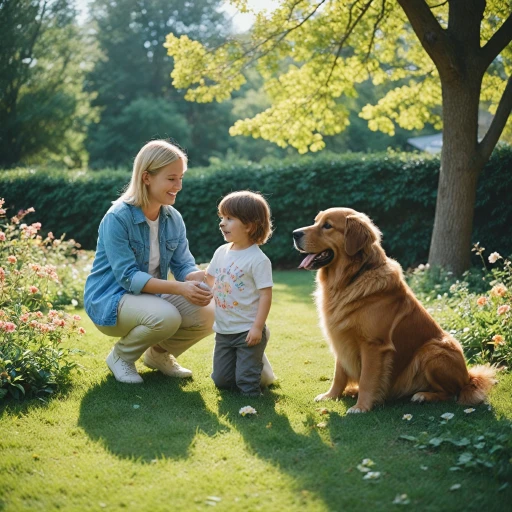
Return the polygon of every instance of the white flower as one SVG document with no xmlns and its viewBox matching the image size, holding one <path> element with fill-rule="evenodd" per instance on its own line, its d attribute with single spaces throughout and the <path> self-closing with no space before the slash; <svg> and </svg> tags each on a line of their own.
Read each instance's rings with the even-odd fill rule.
<svg viewBox="0 0 512 512">
<path fill-rule="evenodd" d="M 404 414 L 402 418 L 404 420 L 410 421 L 411 420 L 413 416 L 410 414 Z"/>
<path fill-rule="evenodd" d="M 470 331 L 470 328 L 468 327 L 464 327 L 463 332 L 465 333 Z"/>
<path fill-rule="evenodd" d="M 244 406 L 246 407 L 242 407 L 239 411 L 239 414 L 243 416 L 249 415 L 253 415 L 257 414 L 257 412 L 253 407 L 249 406 Z"/>
<path fill-rule="evenodd" d="M 72 299 L 71 304 L 72 302 L 72 305 L 76 307 L 78 305 L 78 301 L 76 299 Z"/>
<path fill-rule="evenodd" d="M 380 476 L 380 472 L 374 472 L 370 471 L 364 475 L 363 479 L 367 480 L 378 479 Z"/>
<path fill-rule="evenodd" d="M 361 464 L 359 464 L 358 466 L 357 464 L 357 469 L 361 472 L 365 473 L 370 472 L 370 468 Z"/>
<path fill-rule="evenodd" d="M 497 261 L 497 260 L 502 258 L 500 254 L 497 252 L 492 252 L 488 258 L 488 261 L 493 264 Z"/>
<path fill-rule="evenodd" d="M 461 488 L 461 484 L 455 484 L 450 487 L 450 491 L 460 490 L 459 489 Z"/>
<path fill-rule="evenodd" d="M 366 466 L 371 466 L 375 465 L 375 462 L 372 460 L 368 458 L 366 458 L 360 463 Z"/>
<path fill-rule="evenodd" d="M 402 494 L 400 495 L 396 495 L 395 500 L 394 498 L 393 504 L 396 504 L 405 505 L 410 503 L 410 499 L 408 498 L 407 494 Z"/>
<path fill-rule="evenodd" d="M 425 471 L 428 470 L 428 466 L 422 465 L 421 464 L 420 469 L 421 469 Z"/>
<path fill-rule="evenodd" d="M 468 408 L 463 411 L 467 414 L 469 414 L 475 411 L 475 409 L 473 408 Z"/>
<path fill-rule="evenodd" d="M 444 420 L 449 420 L 453 418 L 454 416 L 454 414 L 452 413 L 445 413 L 441 415 L 441 418 L 446 419 Z"/>
</svg>

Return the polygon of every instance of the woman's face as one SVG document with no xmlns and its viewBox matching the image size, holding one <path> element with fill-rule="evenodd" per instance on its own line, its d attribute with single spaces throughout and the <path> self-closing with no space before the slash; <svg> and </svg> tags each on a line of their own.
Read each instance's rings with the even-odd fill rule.
<svg viewBox="0 0 512 512">
<path fill-rule="evenodd" d="M 143 175 L 143 180 L 147 187 L 149 201 L 151 206 L 174 205 L 177 194 L 182 188 L 182 181 L 185 170 L 184 161 L 179 159 L 162 168 L 157 174 L 153 176 L 146 172 Z"/>
</svg>

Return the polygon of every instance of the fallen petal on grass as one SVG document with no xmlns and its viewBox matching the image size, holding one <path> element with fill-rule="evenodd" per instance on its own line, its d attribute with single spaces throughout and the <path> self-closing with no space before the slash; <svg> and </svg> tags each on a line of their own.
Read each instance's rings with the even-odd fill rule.
<svg viewBox="0 0 512 512">
<path fill-rule="evenodd" d="M 250 406 L 244 406 L 246 407 L 242 407 L 239 411 L 239 414 L 243 416 L 249 415 L 253 415 L 257 414 L 257 410 Z"/>
<path fill-rule="evenodd" d="M 460 489 L 461 488 L 461 484 L 455 484 L 450 487 L 450 491 L 455 491 Z"/>
<path fill-rule="evenodd" d="M 468 409 L 464 409 L 464 413 L 469 414 L 474 412 L 476 410 L 473 408 L 466 408 Z"/>
<path fill-rule="evenodd" d="M 407 494 L 398 494 L 400 495 L 396 495 L 395 498 L 392 503 L 394 504 L 405 505 L 410 503 L 410 499 L 409 499 Z"/>
<path fill-rule="evenodd" d="M 413 415 L 411 414 L 404 414 L 402 418 L 404 420 L 410 421 L 413 417 Z"/>
<path fill-rule="evenodd" d="M 453 418 L 454 416 L 454 414 L 452 413 L 445 413 L 441 415 L 441 418 L 446 419 L 444 420 L 449 420 Z"/>
<path fill-rule="evenodd" d="M 377 479 L 380 477 L 381 473 L 379 472 L 374 472 L 370 471 L 364 475 L 363 479 L 368 480 L 372 480 Z"/>
</svg>

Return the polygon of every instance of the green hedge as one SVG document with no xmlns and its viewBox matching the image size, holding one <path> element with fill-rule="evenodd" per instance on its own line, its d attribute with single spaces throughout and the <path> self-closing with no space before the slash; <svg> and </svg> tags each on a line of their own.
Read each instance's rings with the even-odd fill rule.
<svg viewBox="0 0 512 512">
<path fill-rule="evenodd" d="M 216 247 L 223 242 L 218 230 L 216 206 L 224 194 L 235 190 L 248 189 L 261 192 L 267 197 L 272 209 L 275 228 L 274 235 L 264 248 L 276 267 L 293 267 L 299 264 L 300 256 L 293 248 L 291 232 L 298 227 L 310 224 L 318 211 L 335 206 L 350 207 L 367 213 L 383 231 L 385 248 L 389 255 L 399 260 L 405 267 L 426 261 L 433 223 L 439 166 L 439 158 L 407 153 L 395 154 L 352 154 L 344 155 L 322 154 L 266 164 L 234 164 L 214 167 L 190 169 L 185 175 L 183 192 L 178 197 L 176 206 L 185 218 L 191 249 L 198 262 L 208 261 Z M 113 170 L 78 172 L 18 169 L 0 172 L 0 195 L 13 210 L 33 206 L 37 209 L 34 217 L 57 236 L 64 232 L 88 249 L 94 249 L 100 220 L 112 201 L 117 198 L 130 178 L 130 172 Z M 475 213 L 473 242 L 478 241 L 489 250 L 511 254 L 512 200 L 512 148 L 502 147 L 494 152 L 480 179 Z"/>
</svg>

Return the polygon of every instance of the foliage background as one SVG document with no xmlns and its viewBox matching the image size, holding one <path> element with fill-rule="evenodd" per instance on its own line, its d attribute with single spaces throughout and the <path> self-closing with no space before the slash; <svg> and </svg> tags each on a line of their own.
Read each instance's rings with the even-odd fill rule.
<svg viewBox="0 0 512 512">
<path fill-rule="evenodd" d="M 232 163 L 188 170 L 176 206 L 185 219 L 191 249 L 198 262 L 208 262 L 216 247 L 223 243 L 218 231 L 216 205 L 225 194 L 233 190 L 248 189 L 262 192 L 270 203 L 276 230 L 264 250 L 276 266 L 291 268 L 298 265 L 301 256 L 292 248 L 291 231 L 311 223 L 318 211 L 335 206 L 350 207 L 367 213 L 383 231 L 385 250 L 405 267 L 426 262 L 433 222 L 439 167 L 438 157 L 392 152 L 369 155 L 359 154 L 338 155 L 326 153 L 289 160 L 274 160 L 264 164 Z M 49 169 L 17 169 L 0 174 L 0 188 L 6 196 L 6 206 L 16 209 L 34 206 L 45 231 L 50 226 L 57 237 L 66 232 L 88 249 L 95 249 L 98 225 L 111 202 L 118 197 L 130 178 L 130 171 L 114 170 L 68 172 Z M 495 151 L 479 182 L 472 240 L 504 255 L 510 254 L 510 227 L 512 223 L 512 205 L 510 198 L 512 191 L 512 148 L 504 146 Z"/>
</svg>

